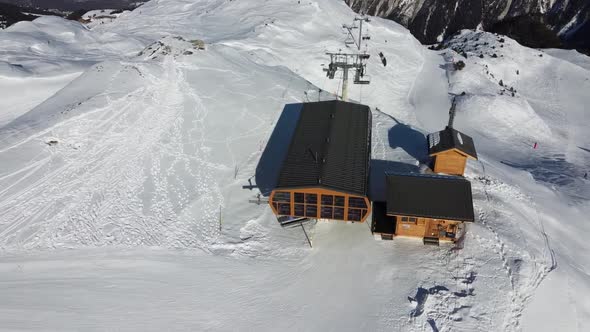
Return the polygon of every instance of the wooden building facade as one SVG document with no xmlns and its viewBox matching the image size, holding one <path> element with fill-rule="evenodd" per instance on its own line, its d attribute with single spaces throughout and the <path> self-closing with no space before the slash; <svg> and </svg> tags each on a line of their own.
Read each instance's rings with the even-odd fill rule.
<svg viewBox="0 0 590 332">
<path fill-rule="evenodd" d="M 465 223 L 474 221 L 474 215 L 471 188 L 470 182 L 461 177 L 420 174 L 390 174 L 386 177 L 387 193 L 386 202 L 373 202 L 373 208 L 372 232 L 377 238 L 390 240 L 395 236 L 401 236 L 422 238 L 425 244 L 437 244 L 441 242 L 454 242 L 458 240 L 465 230 Z"/>
<path fill-rule="evenodd" d="M 463 176 L 468 159 L 477 159 L 477 155 L 474 143 L 472 138 L 458 131 L 451 127 L 446 127 L 444 130 L 434 133 L 428 135 L 428 152 L 430 156 L 434 158 L 433 164 L 433 172 L 453 175 L 458 175 Z"/>
<path fill-rule="evenodd" d="M 277 184 L 269 198 L 269 203 L 274 213 L 279 216 L 304 217 L 318 219 L 326 219 L 357 222 L 364 222 L 370 213 L 371 205 L 367 196 L 371 146 L 371 113 L 368 106 L 340 101 L 327 101 L 303 104 L 286 156 L 283 161 Z"/>
</svg>

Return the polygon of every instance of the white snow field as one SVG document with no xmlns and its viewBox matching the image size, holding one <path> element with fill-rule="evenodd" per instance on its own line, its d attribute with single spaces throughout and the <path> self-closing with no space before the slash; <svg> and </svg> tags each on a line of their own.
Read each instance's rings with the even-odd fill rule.
<svg viewBox="0 0 590 332">
<path fill-rule="evenodd" d="M 583 176 L 590 168 L 589 114 L 590 59 L 574 52 L 530 50 L 509 39 L 481 32 L 464 31 L 447 44 L 453 50 L 430 51 L 418 43 L 404 27 L 377 17 L 367 24 L 370 86 L 351 86 L 350 98 L 373 109 L 373 170 L 415 168 L 426 150 L 425 134 L 445 127 L 452 93 L 459 94 L 455 127 L 474 138 L 481 160 L 470 163 L 466 175 L 472 184 L 476 217 L 461 247 L 423 245 L 420 240 L 375 241 L 367 224 L 324 222 L 306 226 L 314 245 L 310 249 L 301 229 L 281 229 L 268 206 L 249 203 L 259 191 L 242 189 L 250 180 L 268 180 L 256 176 L 258 164 L 285 104 L 333 98 L 340 83 L 325 79 L 326 51 L 346 50 L 341 24 L 350 24 L 356 15 L 340 0 L 217 1 L 157 0 L 91 28 L 50 16 L 22 22 L 0 33 L 0 330 L 123 331 L 201 330 L 234 331 L 585 331 L 590 320 L 590 224 L 590 181 Z M 462 59 L 467 65 L 462 71 L 453 71 L 451 61 Z M 388 64 L 383 67 L 377 53 L 385 54 Z"/>
</svg>

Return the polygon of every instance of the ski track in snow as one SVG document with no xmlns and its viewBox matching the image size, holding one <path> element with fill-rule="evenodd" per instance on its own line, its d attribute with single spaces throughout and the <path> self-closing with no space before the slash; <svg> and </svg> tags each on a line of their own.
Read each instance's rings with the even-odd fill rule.
<svg viewBox="0 0 590 332">
<path fill-rule="evenodd" d="M 102 112 L 101 119 L 97 122 L 84 115 L 66 121 L 51 130 L 56 134 L 74 125 L 89 130 L 82 135 L 103 137 L 95 144 L 74 150 L 65 146 L 47 147 L 53 150 L 50 158 L 42 162 L 60 164 L 16 196 L 5 197 L 0 207 L 3 222 L 0 234 L 9 246 L 25 243 L 27 248 L 44 247 L 48 240 L 56 243 L 90 245 L 120 244 L 137 245 L 163 245 L 168 238 L 176 238 L 174 246 L 193 247 L 210 242 L 217 234 L 215 206 L 222 202 L 219 188 L 210 171 L 218 166 L 207 161 L 207 151 L 202 123 L 208 112 L 184 80 L 181 67 L 172 60 L 165 60 L 162 78 L 148 75 L 146 87 L 115 100 L 109 100 Z M 196 196 L 204 208 L 198 216 L 187 216 L 189 227 L 178 220 L 179 213 Z M 145 194 L 152 195 L 148 218 L 144 218 L 139 197 Z M 187 189 L 177 169 L 187 173 L 192 178 L 200 179 L 195 188 Z M 139 192 L 146 181 L 153 181 L 153 193 Z M 182 140 L 195 145 L 189 156 Z M 184 121 L 190 121 L 191 130 L 183 134 Z M 157 145 L 158 140 L 164 137 L 170 142 L 165 146 Z M 57 238 L 47 240 L 48 234 Z M 185 141 L 181 135 L 188 135 Z"/>
<path fill-rule="evenodd" d="M 524 258 L 512 258 L 507 249 L 506 244 L 490 221 L 500 220 L 501 216 L 497 212 L 496 207 L 501 206 L 501 202 L 497 200 L 493 200 L 489 192 L 488 183 L 484 162 L 478 161 L 482 168 L 483 182 L 483 189 L 488 206 L 489 212 L 481 211 L 479 220 L 493 235 L 492 248 L 499 256 L 502 261 L 502 265 L 510 282 L 511 289 L 510 298 L 511 296 L 509 316 L 503 327 L 505 331 L 519 329 L 519 320 L 527 301 L 532 295 L 535 289 L 554 267 L 537 261 L 531 251 L 527 251 L 531 261 L 533 269 L 533 273 L 530 281 L 525 285 L 516 285 L 515 274 L 518 273 L 519 263 L 524 261 Z M 523 234 L 520 238 L 526 246 L 526 239 Z M 551 251 L 550 247 L 546 249 Z"/>
</svg>

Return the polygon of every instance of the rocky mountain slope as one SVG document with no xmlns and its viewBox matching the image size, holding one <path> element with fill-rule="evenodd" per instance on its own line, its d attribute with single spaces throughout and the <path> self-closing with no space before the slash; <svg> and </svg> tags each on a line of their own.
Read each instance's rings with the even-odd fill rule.
<svg viewBox="0 0 590 332">
<path fill-rule="evenodd" d="M 7 27 L 12 25 L 17 22 L 22 21 L 31 21 L 41 16 L 52 15 L 65 15 L 65 13 L 61 13 L 58 11 L 47 11 L 36 8 L 27 7 L 19 6 L 14 5 L 0 2 L 0 29 L 4 29 Z"/>
<path fill-rule="evenodd" d="M 23 7 L 44 8 L 53 8 L 68 11 L 73 11 L 83 9 L 120 9 L 133 8 L 149 0 L 1 0 L 0 2 L 16 5 Z"/>
<path fill-rule="evenodd" d="M 590 2 L 586 0 L 432 0 L 345 0 L 355 11 L 392 19 L 408 27 L 417 39 L 428 44 L 437 42 L 462 29 L 481 27 L 488 31 L 506 33 L 525 45 L 533 47 L 557 47 L 561 46 L 555 36 L 559 36 L 565 47 L 590 48 Z"/>
</svg>

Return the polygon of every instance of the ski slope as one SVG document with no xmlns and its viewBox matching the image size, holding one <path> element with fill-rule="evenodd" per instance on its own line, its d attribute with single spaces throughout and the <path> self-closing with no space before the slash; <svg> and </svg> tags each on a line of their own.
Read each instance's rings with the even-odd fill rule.
<svg viewBox="0 0 590 332">
<path fill-rule="evenodd" d="M 300 229 L 281 229 L 268 206 L 249 203 L 259 191 L 241 189 L 255 176 L 257 166 L 285 104 L 334 98 L 340 82 L 326 79 L 322 67 L 327 65 L 326 51 L 345 50 L 342 23 L 350 24 L 356 15 L 342 2 L 334 0 L 217 1 L 155 0 L 91 29 L 74 22 L 48 17 L 17 24 L 0 33 L 0 88 L 0 172 L 0 330 L 277 330 L 524 331 L 554 330 L 582 331 L 590 316 L 590 304 L 582 294 L 590 294 L 590 262 L 587 243 L 590 190 L 584 175 L 590 163 L 589 119 L 585 107 L 590 100 L 590 59 L 574 52 L 532 50 L 490 34 L 466 31 L 449 42 L 445 51 L 428 51 L 398 24 L 375 17 L 367 24 L 370 86 L 350 86 L 350 97 L 373 109 L 373 169 L 384 170 L 415 168 L 425 152 L 425 135 L 446 125 L 451 93 L 459 94 L 456 127 L 474 138 L 481 160 L 469 164 L 466 176 L 472 183 L 477 220 L 469 229 L 462 249 L 426 247 L 414 240 L 374 241 L 367 224 L 318 223 L 306 227 L 314 242 L 311 250 Z M 465 70 L 452 71 L 451 60 L 465 60 Z M 376 54 L 383 52 L 389 62 L 385 68 Z M 198 49 L 193 40 L 205 41 L 205 50 Z"/>
</svg>

